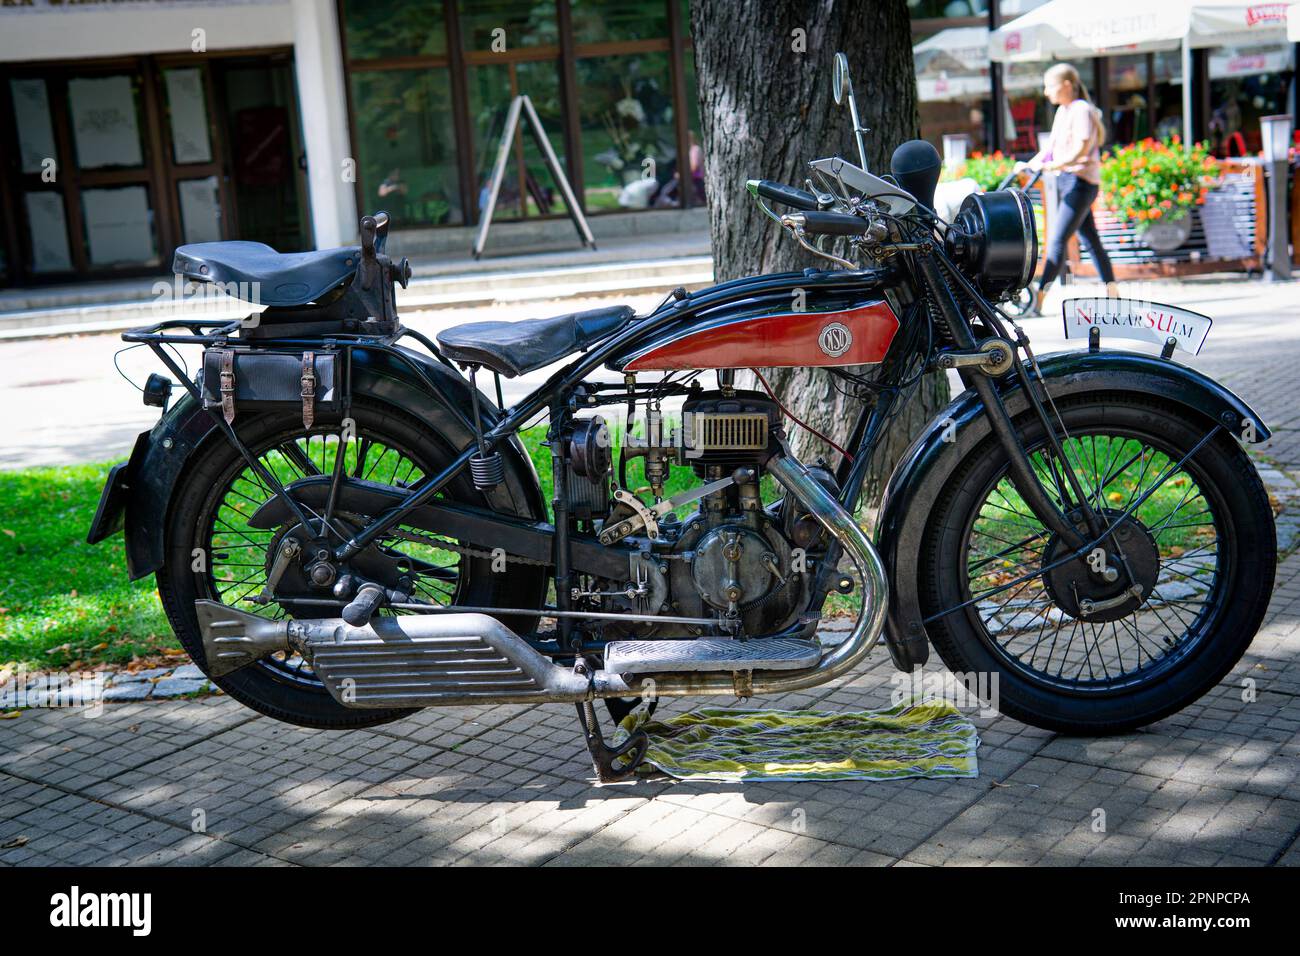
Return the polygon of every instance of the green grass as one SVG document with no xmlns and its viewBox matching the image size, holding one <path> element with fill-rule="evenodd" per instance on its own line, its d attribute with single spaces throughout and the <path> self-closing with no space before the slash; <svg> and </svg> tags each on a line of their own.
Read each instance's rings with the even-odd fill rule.
<svg viewBox="0 0 1300 956">
<path fill-rule="evenodd" d="M 159 605 L 152 576 L 133 583 L 127 582 L 123 536 L 116 535 L 96 546 L 86 545 L 85 537 L 110 465 L 99 464 L 0 472 L 0 667 L 10 662 L 29 667 L 58 668 L 128 661 L 136 657 L 175 651 L 178 647 Z M 1176 476 L 1139 508 L 1138 516 L 1153 524 L 1188 495 L 1190 479 L 1185 474 Z M 538 471 L 544 495 L 549 501 L 553 486 L 544 425 L 522 432 L 521 438 Z M 1185 527 L 1170 527 L 1158 536 L 1163 556 L 1200 545 L 1211 530 L 1193 520 Z M 1140 461 L 1124 471 L 1107 487 L 1107 506 L 1121 510 L 1135 492 L 1142 469 Z M 664 492 L 667 496 L 694 486 L 698 480 L 688 466 L 674 465 Z M 827 613 L 857 613 L 859 596 L 831 594 L 826 606 Z M 992 500 L 1015 511 L 1028 510 L 1005 481 Z M 632 459 L 628 469 L 629 486 L 637 490 L 646 484 L 640 459 Z M 1004 536 L 1006 527 L 986 512 L 975 529 Z M 987 569 L 991 575 L 1008 575 L 1026 555 L 1010 554 L 1002 566 Z M 1148 464 L 1143 488 L 1169 463 L 1163 455 Z M 1098 449 L 1108 460 L 1121 461 L 1119 448 Z M 769 501 L 776 489 L 764 478 L 763 495 Z M 285 466 L 281 477 L 291 481 L 297 474 Z"/>
<path fill-rule="evenodd" d="M 85 540 L 110 464 L 0 471 L 0 665 L 10 662 L 47 669 L 100 662 L 127 662 L 133 658 L 179 647 L 162 612 L 152 576 L 133 583 L 127 581 L 124 540 L 120 534 L 92 547 Z"/>
</svg>

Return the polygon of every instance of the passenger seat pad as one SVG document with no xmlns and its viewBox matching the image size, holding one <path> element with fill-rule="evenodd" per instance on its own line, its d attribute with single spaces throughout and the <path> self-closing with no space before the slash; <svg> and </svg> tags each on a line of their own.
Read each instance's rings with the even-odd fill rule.
<svg viewBox="0 0 1300 956">
<path fill-rule="evenodd" d="M 237 292 L 238 297 L 272 307 L 297 306 L 316 301 L 355 274 L 361 251 L 357 246 L 297 253 L 279 253 L 263 243 L 247 241 L 223 241 L 182 245 L 176 249 L 173 262 L 173 272 L 197 281 L 242 285 L 248 287 Z"/>
</svg>

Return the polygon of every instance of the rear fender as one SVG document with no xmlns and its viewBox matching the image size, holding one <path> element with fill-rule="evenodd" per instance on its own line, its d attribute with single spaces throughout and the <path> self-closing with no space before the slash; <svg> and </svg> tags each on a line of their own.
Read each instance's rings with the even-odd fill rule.
<svg viewBox="0 0 1300 956">
<path fill-rule="evenodd" d="M 100 540 L 111 532 L 119 519 L 113 510 L 122 508 L 129 576 L 133 581 L 160 569 L 164 560 L 164 535 L 171 499 L 188 462 L 206 441 L 225 441 L 213 417 L 187 392 L 150 431 L 141 434 L 118 482 L 124 487 L 113 505 L 107 490 L 90 537 Z M 399 351 L 419 368 L 435 387 L 432 392 L 411 365 L 387 353 L 365 349 L 354 349 L 351 369 L 353 394 L 383 401 L 416 417 L 458 449 L 466 447 L 473 439 L 470 383 L 427 355 L 399 347 Z M 545 521 L 547 513 L 536 472 L 518 437 L 499 445 L 506 465 L 506 479 L 487 496 L 494 511 Z M 485 429 L 496 423 L 502 414 L 485 395 L 479 396 Z"/>
<path fill-rule="evenodd" d="M 883 496 L 877 528 L 877 546 L 890 578 L 890 606 L 884 633 L 895 665 L 907 673 L 927 662 L 929 637 L 924 626 L 919 589 L 921 546 L 933 503 L 958 466 L 992 431 L 985 410 L 976 393 L 968 390 L 959 395 L 934 419 L 906 451 L 891 476 Z M 1151 395 L 1177 403 L 1209 424 L 1222 424 L 1240 438 L 1264 442 L 1271 433 L 1260 417 L 1239 397 L 1199 371 L 1150 355 L 1119 351 L 1073 351 L 1043 356 L 1038 360 L 1051 395 L 1056 399 L 1084 392 L 1127 391 Z M 1018 378 L 1008 373 L 996 383 L 1009 415 L 1016 417 L 1031 407 Z"/>
</svg>

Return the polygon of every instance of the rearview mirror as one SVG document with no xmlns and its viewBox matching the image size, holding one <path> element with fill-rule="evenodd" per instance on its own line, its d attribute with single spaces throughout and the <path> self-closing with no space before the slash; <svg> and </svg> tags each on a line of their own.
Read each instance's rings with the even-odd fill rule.
<svg viewBox="0 0 1300 956">
<path fill-rule="evenodd" d="M 846 94 L 852 96 L 852 87 L 849 72 L 847 56 L 842 52 L 837 52 L 834 57 L 832 83 L 832 94 L 834 101 L 837 105 L 843 105 Z"/>
<path fill-rule="evenodd" d="M 845 52 L 834 53 L 832 80 L 832 94 L 835 104 L 842 105 L 847 98 L 855 138 L 862 170 L 868 170 L 863 134 L 868 131 L 861 123 L 849 71 L 848 60 Z"/>
</svg>

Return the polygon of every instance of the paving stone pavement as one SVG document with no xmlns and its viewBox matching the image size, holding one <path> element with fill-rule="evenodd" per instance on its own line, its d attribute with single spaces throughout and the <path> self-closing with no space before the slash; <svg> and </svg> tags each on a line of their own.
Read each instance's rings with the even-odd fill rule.
<svg viewBox="0 0 1300 956">
<path fill-rule="evenodd" d="M 291 727 L 256 715 L 226 697 L 111 704 L 92 717 L 80 709 L 32 709 L 0 724 L 0 865 L 78 864 L 245 865 L 715 865 L 1300 864 L 1300 791 L 1300 554 L 1299 550 L 1285 560 L 1269 618 L 1243 661 L 1213 692 L 1181 713 L 1134 734 L 1105 739 L 1060 737 L 1001 716 L 972 716 L 981 737 L 979 778 L 887 782 L 769 782 L 735 785 L 652 782 L 595 787 L 570 707 L 468 707 L 429 711 L 371 730 L 332 734 Z M 885 650 L 877 648 L 862 671 L 825 687 L 756 702 L 760 707 L 858 709 L 883 706 L 900 685 Z M 1254 701 L 1243 701 L 1244 679 L 1258 687 Z M 690 706 L 677 700 L 663 705 L 673 712 Z"/>
<path fill-rule="evenodd" d="M 1269 616 L 1246 656 L 1215 690 L 1186 710 L 1136 733 L 1105 739 L 1060 737 L 1001 716 L 972 716 L 981 737 L 979 778 L 886 782 L 771 782 L 737 785 L 649 782 L 595 787 L 571 707 L 473 707 L 433 710 L 371 730 L 334 734 L 278 725 L 221 696 L 113 703 L 97 711 L 34 708 L 0 724 L 0 865 L 82 864 L 249 865 L 871 865 L 1300 865 L 1300 549 L 1300 409 L 1295 400 L 1295 369 L 1300 363 L 1300 308 L 1279 300 L 1237 306 L 1265 317 L 1192 362 L 1243 394 L 1277 431 L 1263 451 L 1265 481 L 1288 506 L 1278 523 L 1285 551 Z M 757 707 L 860 709 L 883 707 L 900 684 L 883 647 L 857 673 L 821 688 L 754 702 Z M 668 702 L 668 712 L 689 709 L 690 702 Z"/>
</svg>

